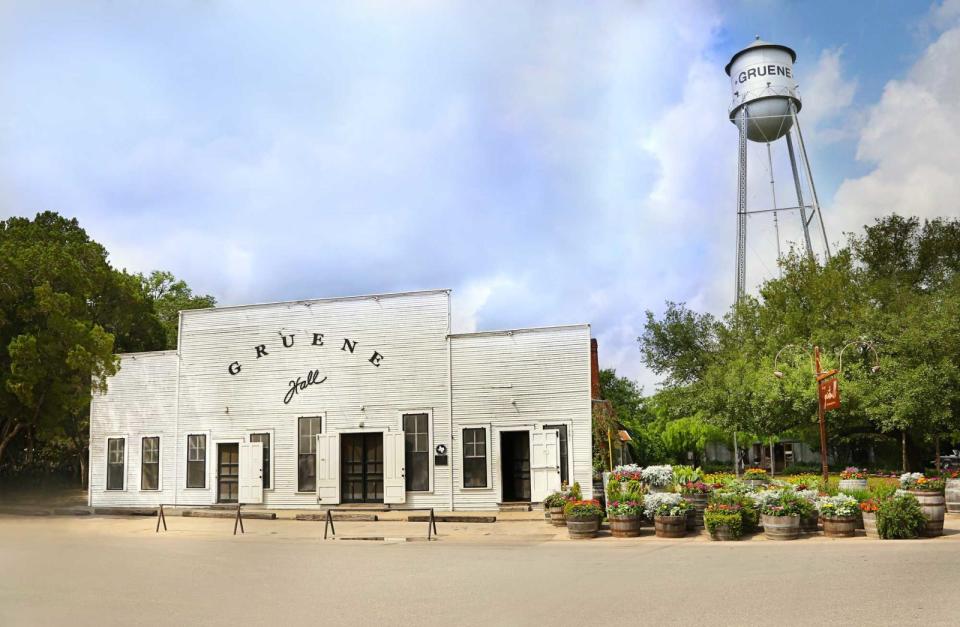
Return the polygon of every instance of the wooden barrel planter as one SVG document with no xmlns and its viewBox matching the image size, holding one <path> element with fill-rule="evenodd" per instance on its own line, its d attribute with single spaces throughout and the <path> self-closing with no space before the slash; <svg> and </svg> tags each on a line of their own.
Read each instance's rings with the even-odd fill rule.
<svg viewBox="0 0 960 627">
<path fill-rule="evenodd" d="M 691 493 L 685 493 L 682 497 L 694 507 L 689 511 L 687 521 L 687 531 L 693 531 L 704 528 L 704 513 L 708 504 L 709 494 Z"/>
<path fill-rule="evenodd" d="M 876 523 L 876 512 L 862 512 L 862 519 L 865 532 L 867 537 L 879 539 Z"/>
<path fill-rule="evenodd" d="M 839 481 L 838 489 L 841 491 L 850 490 L 868 490 L 867 479 L 843 479 Z"/>
<path fill-rule="evenodd" d="M 656 537 L 667 538 L 682 538 L 686 536 L 686 532 L 687 516 L 661 516 L 657 515 L 655 518 L 655 533 Z"/>
<path fill-rule="evenodd" d="M 563 507 L 550 507 L 549 510 L 549 520 L 552 525 L 561 527 L 566 525 L 565 515 L 564 514 Z"/>
<path fill-rule="evenodd" d="M 755 488 L 762 487 L 767 485 L 767 481 L 763 479 L 747 479 L 743 480 L 744 485 L 745 485 L 751 488 Z"/>
<path fill-rule="evenodd" d="M 581 518 L 566 518 L 566 524 L 570 539 L 587 539 L 596 537 L 600 526 L 600 519 L 597 515 Z"/>
<path fill-rule="evenodd" d="M 608 519 L 612 536 L 619 538 L 636 537 L 640 535 L 641 525 L 641 518 L 639 515 L 629 516 L 622 516 L 610 515 Z"/>
<path fill-rule="evenodd" d="M 824 533 L 826 537 L 844 538 L 849 537 L 854 537 L 857 527 L 857 516 L 843 517 L 831 517 L 825 516 L 822 517 Z"/>
<path fill-rule="evenodd" d="M 946 511 L 953 513 L 960 513 L 960 479 L 950 479 L 946 481 L 945 497 Z"/>
<path fill-rule="evenodd" d="M 799 515 L 782 516 L 774 516 L 762 515 L 764 533 L 767 539 L 774 540 L 793 540 L 799 538 L 800 523 L 800 519 Z"/>
<path fill-rule="evenodd" d="M 709 534 L 711 539 L 715 541 L 737 541 L 738 539 L 731 531 L 728 525 L 718 525 L 713 532 Z"/>
<path fill-rule="evenodd" d="M 818 512 L 815 511 L 808 515 L 800 517 L 799 527 L 800 531 L 811 533 L 815 533 L 819 531 L 819 524 L 820 520 Z"/>
<path fill-rule="evenodd" d="M 945 495 L 938 492 L 922 491 L 909 490 L 909 492 L 916 497 L 919 502 L 925 518 L 926 518 L 926 524 L 922 534 L 926 537 L 935 537 L 943 534 L 944 517 L 946 508 L 945 505 Z"/>
</svg>

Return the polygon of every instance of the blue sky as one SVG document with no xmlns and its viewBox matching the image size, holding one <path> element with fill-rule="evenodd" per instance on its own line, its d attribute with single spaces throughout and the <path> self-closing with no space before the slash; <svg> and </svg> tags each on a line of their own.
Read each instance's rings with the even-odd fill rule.
<svg viewBox="0 0 960 627">
<path fill-rule="evenodd" d="M 601 345 L 601 362 L 653 389 L 656 379 L 641 366 L 636 342 L 647 308 L 659 312 L 667 299 L 721 314 L 733 299 L 736 131 L 726 118 L 730 96 L 723 65 L 755 35 L 796 48 L 804 130 L 831 240 L 893 210 L 926 216 L 959 215 L 960 1 L 925 2 L 432 2 L 181 2 L 8 2 L 0 3 L 0 218 L 52 209 L 74 217 L 110 251 L 114 265 L 136 271 L 166 268 L 226 304 L 444 287 L 453 288 L 455 331 L 590 322 Z M 754 285 L 775 273 L 775 241 L 768 217 L 751 218 L 747 283 Z M 751 206 L 768 206 L 769 185 L 761 168 L 751 170 Z M 782 216 L 784 245 L 799 238 L 795 217 Z"/>
</svg>

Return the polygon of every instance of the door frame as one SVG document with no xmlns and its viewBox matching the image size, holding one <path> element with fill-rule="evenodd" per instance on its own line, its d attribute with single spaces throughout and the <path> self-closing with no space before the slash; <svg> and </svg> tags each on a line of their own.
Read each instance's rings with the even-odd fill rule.
<svg viewBox="0 0 960 627">
<path fill-rule="evenodd" d="M 498 458 L 496 479 L 498 503 L 503 503 L 503 461 L 501 453 L 502 449 L 502 443 L 500 434 L 504 432 L 528 432 L 528 453 L 529 459 L 533 459 L 532 442 L 532 438 L 530 435 L 535 429 L 534 425 L 517 426 L 495 427 L 494 432 L 496 435 L 496 451 Z M 531 486 L 531 499 L 532 497 L 532 484 Z"/>
<path fill-rule="evenodd" d="M 238 501 L 239 499 L 239 444 L 244 442 L 244 438 L 232 438 L 230 439 L 222 439 L 212 440 L 211 443 L 213 445 L 214 463 L 210 465 L 212 473 L 212 477 L 208 477 L 212 491 L 210 504 L 214 505 L 218 504 L 219 484 L 218 485 L 219 467 L 219 444 L 238 444 Z"/>
<path fill-rule="evenodd" d="M 353 434 L 381 434 L 382 442 L 386 439 L 382 436 L 387 433 L 393 433 L 394 431 L 388 428 L 373 428 L 369 429 L 362 428 L 356 429 L 337 430 L 336 433 L 340 436 L 338 444 L 341 448 L 338 453 L 339 457 L 338 462 L 338 489 L 340 493 L 339 503 L 344 504 L 342 487 L 344 478 L 342 452 L 342 436 Z M 384 470 L 386 470 L 384 459 Z M 327 434 L 332 434 L 332 431 Z"/>
</svg>

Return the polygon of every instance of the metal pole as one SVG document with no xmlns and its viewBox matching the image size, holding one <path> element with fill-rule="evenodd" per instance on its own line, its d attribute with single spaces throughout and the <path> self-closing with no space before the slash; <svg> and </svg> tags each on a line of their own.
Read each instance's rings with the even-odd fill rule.
<svg viewBox="0 0 960 627">
<path fill-rule="evenodd" d="M 742 107 L 738 113 L 739 119 L 738 182 L 737 238 L 737 248 L 736 291 L 735 302 L 737 305 L 745 294 L 746 270 L 746 244 L 747 226 L 746 222 L 747 196 L 747 118 L 746 107 Z"/>
<path fill-rule="evenodd" d="M 734 430 L 733 436 L 734 456 L 735 476 L 739 478 L 740 474 L 739 467 L 739 450 L 736 430 Z"/>
<path fill-rule="evenodd" d="M 807 253 L 810 258 L 814 258 L 814 255 L 809 230 L 803 198 L 802 188 L 798 170 L 796 157 L 791 136 L 792 131 L 786 134 L 787 145 L 794 179 L 798 204 L 805 241 Z"/>
<path fill-rule="evenodd" d="M 811 188 L 813 208 L 813 213 L 817 215 L 821 227 L 827 259 L 831 259 L 831 253 L 821 209 L 816 190 L 812 172 L 796 112 L 795 104 L 791 101 L 790 107 L 793 124 L 793 128 L 796 129 L 801 154 L 804 163 L 807 179 Z"/>
<path fill-rule="evenodd" d="M 781 251 L 779 235 L 775 181 L 773 172 L 772 157 L 770 142 L 767 143 L 768 160 L 773 206 L 773 219 L 775 230 L 777 253 L 777 258 L 778 266 L 779 268 L 781 257 Z M 782 267 L 780 270 L 780 275 L 782 278 Z"/>
<path fill-rule="evenodd" d="M 827 440 L 825 424 L 825 413 L 819 390 L 819 376 L 821 373 L 820 350 L 818 346 L 814 346 L 815 371 L 815 380 L 817 380 L 818 417 L 819 423 L 820 447 L 820 452 L 822 471 L 823 487 L 826 488 L 829 477 L 829 472 L 827 452 Z"/>
</svg>

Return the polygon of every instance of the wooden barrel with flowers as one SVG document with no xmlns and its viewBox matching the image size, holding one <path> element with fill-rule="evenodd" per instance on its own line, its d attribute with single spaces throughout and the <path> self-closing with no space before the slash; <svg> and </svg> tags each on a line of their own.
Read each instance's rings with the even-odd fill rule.
<svg viewBox="0 0 960 627">
<path fill-rule="evenodd" d="M 960 513 L 960 478 L 953 478 L 946 481 L 945 490 L 945 503 L 947 512 L 956 513 Z"/>
<path fill-rule="evenodd" d="M 867 479 L 840 479 L 838 486 L 838 490 L 843 491 L 854 490 L 859 491 L 868 490 Z"/>
<path fill-rule="evenodd" d="M 549 511 L 549 522 L 554 526 L 565 526 L 566 524 L 563 507 L 550 507 L 548 511 Z"/>
<path fill-rule="evenodd" d="M 596 537 L 603 512 L 598 500 L 571 500 L 564 508 L 564 514 L 570 539 L 587 539 Z"/>
<path fill-rule="evenodd" d="M 765 513 L 762 516 L 764 534 L 767 539 L 781 541 L 797 539 L 799 537 L 800 525 L 800 517 L 798 514 L 782 515 L 769 515 Z"/>
<path fill-rule="evenodd" d="M 828 516 L 822 516 L 824 536 L 829 537 L 854 537 L 857 529 L 857 516 L 840 517 Z"/>
<path fill-rule="evenodd" d="M 654 519 L 655 527 L 655 536 L 663 538 L 682 538 L 686 536 L 687 528 L 687 515 L 673 516 L 669 516 L 655 515 Z"/>
<path fill-rule="evenodd" d="M 636 537 L 640 535 L 641 527 L 641 519 L 638 513 L 633 515 L 608 515 L 611 533 L 613 537 L 621 538 Z"/>
<path fill-rule="evenodd" d="M 879 535 L 876 524 L 876 511 L 864 511 L 861 513 L 865 532 L 867 537 L 879 539 Z"/>
<path fill-rule="evenodd" d="M 928 491 L 910 490 L 909 492 L 917 498 L 926 521 L 923 533 L 924 537 L 935 537 L 943 534 L 944 519 L 946 510 L 944 493 L 937 491 Z"/>
<path fill-rule="evenodd" d="M 684 500 L 688 502 L 692 507 L 688 514 L 687 527 L 688 531 L 693 531 L 704 528 L 704 513 L 707 507 L 710 493 L 713 487 L 700 481 L 696 482 L 688 482 L 681 487 L 681 492 Z"/>
<path fill-rule="evenodd" d="M 546 497 L 543 502 L 545 513 L 545 519 L 554 526 L 564 526 L 566 525 L 563 509 L 569 498 L 569 494 L 564 491 L 558 491 Z"/>
</svg>

